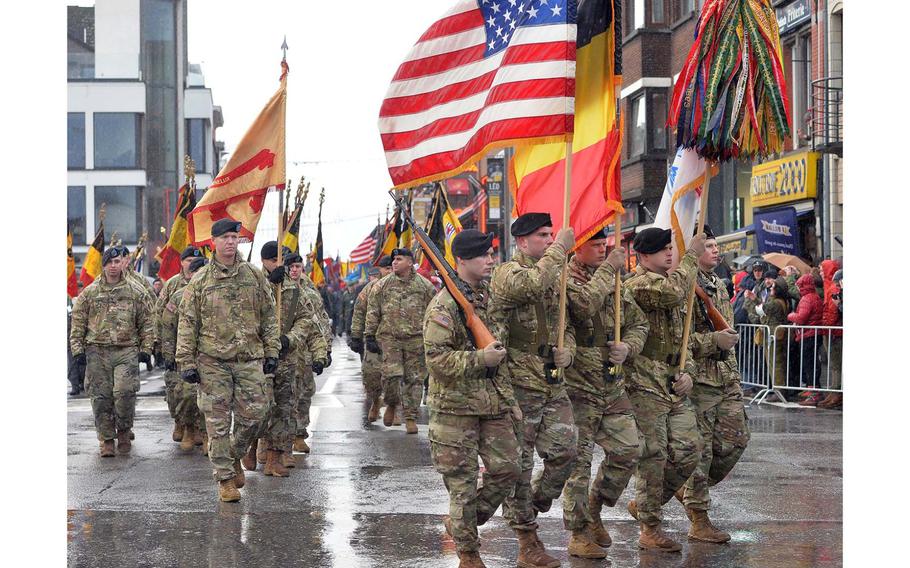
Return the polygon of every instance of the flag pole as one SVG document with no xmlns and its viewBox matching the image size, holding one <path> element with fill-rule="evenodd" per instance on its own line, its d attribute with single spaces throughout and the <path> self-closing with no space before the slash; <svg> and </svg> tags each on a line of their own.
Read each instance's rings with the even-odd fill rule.
<svg viewBox="0 0 910 568">
<path fill-rule="evenodd" d="M 697 272 L 696 277 L 693 281 L 688 294 L 686 314 L 684 324 L 680 356 L 679 370 L 683 369 L 687 359 L 687 355 L 694 303 L 695 291 L 697 283 Z M 704 229 L 708 197 L 708 193 L 709 185 L 713 163 L 706 161 L 706 168 L 703 180 L 702 193 L 700 197 L 700 206 L 697 230 L 696 234 L 702 233 Z"/>
<path fill-rule="evenodd" d="M 284 234 L 284 191 L 279 190 L 278 195 L 278 222 L 277 251 L 277 259 L 278 265 L 275 269 L 277 270 L 282 264 L 282 253 Z M 282 283 L 276 284 L 276 316 L 277 326 L 280 334 L 282 329 L 281 324 L 281 299 Z M 288 180 L 286 187 L 290 186 L 291 180 Z"/>
<path fill-rule="evenodd" d="M 559 308 L 558 331 L 557 348 L 562 350 L 564 343 L 566 312 L 567 268 L 568 251 L 565 260 L 561 274 L 560 285 Z M 572 156 L 572 140 L 566 142 L 566 156 L 565 175 L 562 228 L 568 228 L 570 223 L 571 176 Z"/>
</svg>

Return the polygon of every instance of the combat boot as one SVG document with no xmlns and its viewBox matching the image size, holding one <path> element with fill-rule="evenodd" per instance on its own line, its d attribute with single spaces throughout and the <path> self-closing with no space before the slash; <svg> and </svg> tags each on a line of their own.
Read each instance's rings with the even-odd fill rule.
<svg viewBox="0 0 910 568">
<path fill-rule="evenodd" d="M 406 419 L 406 434 L 417 434 L 418 430 L 415 419 Z"/>
<path fill-rule="evenodd" d="M 124 455 L 128 455 L 131 450 L 131 443 L 129 435 L 130 431 L 128 430 L 117 432 L 117 450 L 119 454 Z"/>
<path fill-rule="evenodd" d="M 200 446 L 203 444 L 204 428 L 200 429 L 201 428 L 194 427 L 194 437 L 193 442 L 195 446 Z"/>
<path fill-rule="evenodd" d="M 280 451 L 268 449 L 267 454 L 267 460 L 263 472 L 265 476 L 288 477 L 289 475 L 289 471 L 282 464 L 280 460 Z"/>
<path fill-rule="evenodd" d="M 385 411 L 383 415 L 383 424 L 387 427 L 391 427 L 395 419 L 395 405 L 387 405 Z"/>
<path fill-rule="evenodd" d="M 281 462 L 283 466 L 290 469 L 296 467 L 296 461 L 291 450 L 285 450 L 281 452 Z"/>
<path fill-rule="evenodd" d="M 235 477 L 231 479 L 233 479 L 234 484 L 237 489 L 242 488 L 245 484 L 245 475 L 240 460 L 235 460 L 234 465 Z"/>
<path fill-rule="evenodd" d="M 380 406 L 379 402 L 380 402 L 378 397 L 372 401 L 372 403 L 368 412 L 368 422 L 372 423 L 377 420 L 379 414 Z"/>
<path fill-rule="evenodd" d="M 537 535 L 536 530 L 516 530 L 515 531 L 519 541 L 519 551 L 517 561 L 517 565 L 522 568 L 556 568 L 560 566 L 560 562 L 547 554 Z"/>
<path fill-rule="evenodd" d="M 400 426 L 402 423 L 402 413 L 401 408 L 396 408 L 395 414 L 392 423 L 393 426 Z"/>
<path fill-rule="evenodd" d="M 180 450 L 184 451 L 188 451 L 192 450 L 194 446 L 195 432 L 195 428 L 192 426 L 186 426 L 184 429 L 183 436 L 182 440 L 180 444 Z"/>
<path fill-rule="evenodd" d="M 202 439 L 203 439 L 202 444 L 202 455 L 207 457 L 209 452 L 208 447 L 208 439 L 207 432 L 203 432 Z"/>
<path fill-rule="evenodd" d="M 659 524 L 651 525 L 640 523 L 640 528 L 639 549 L 657 550 L 667 552 L 681 552 L 681 547 L 679 544 L 668 537 L 661 531 Z"/>
<path fill-rule="evenodd" d="M 175 442 L 181 442 L 183 437 L 184 426 L 176 421 L 174 427 L 172 434 L 172 440 Z"/>
<path fill-rule="evenodd" d="M 233 478 L 219 481 L 219 497 L 222 502 L 235 502 L 240 500 L 241 495 L 235 483 L 235 478 Z"/>
<path fill-rule="evenodd" d="M 592 538 L 599 546 L 606 548 L 612 545 L 612 539 L 608 532 L 603 525 L 600 514 L 602 509 L 603 502 L 598 495 L 592 493 L 589 497 L 589 511 L 593 521 L 587 527 Z"/>
<path fill-rule="evenodd" d="M 112 439 L 110 440 L 104 440 L 101 444 L 100 453 L 101 457 L 115 457 L 115 451 L 114 440 Z"/>
<path fill-rule="evenodd" d="M 468 552 L 458 552 L 459 562 L 458 568 L 486 568 L 486 566 L 481 559 L 478 552 L 474 551 Z"/>
<path fill-rule="evenodd" d="M 267 460 L 268 443 L 259 443 L 257 448 L 256 455 L 256 459 L 259 464 L 265 464 Z"/>
<path fill-rule="evenodd" d="M 685 487 L 681 487 L 681 488 L 677 490 L 675 494 L 675 498 L 683 505 L 686 515 L 690 522 L 693 520 L 692 514 L 690 509 L 685 506 L 684 499 L 684 491 Z"/>
<path fill-rule="evenodd" d="M 599 559 L 606 558 L 607 552 L 595 542 L 587 530 L 572 531 L 568 546 L 568 551 L 569 555 L 581 558 Z"/>
<path fill-rule="evenodd" d="M 310 453 L 310 448 L 306 442 L 306 438 L 302 436 L 296 436 L 293 445 L 293 450 L 297 452 L 304 453 Z"/>
<path fill-rule="evenodd" d="M 127 432 L 129 432 L 129 440 L 133 441 L 134 439 L 135 441 L 135 434 L 131 429 Z"/>
<path fill-rule="evenodd" d="M 707 511 L 687 508 L 687 514 L 691 521 L 688 537 L 691 540 L 720 544 L 725 543 L 731 540 L 731 535 L 716 528 L 711 522 L 707 515 Z"/>
<path fill-rule="evenodd" d="M 636 501 L 634 499 L 629 502 L 627 506 L 627 510 L 630 514 L 635 520 L 639 520 L 638 514 L 637 505 Z"/>
<path fill-rule="evenodd" d="M 254 439 L 249 449 L 240 462 L 246 470 L 252 471 L 256 470 L 257 464 L 256 454 L 259 440 L 258 439 Z"/>
</svg>

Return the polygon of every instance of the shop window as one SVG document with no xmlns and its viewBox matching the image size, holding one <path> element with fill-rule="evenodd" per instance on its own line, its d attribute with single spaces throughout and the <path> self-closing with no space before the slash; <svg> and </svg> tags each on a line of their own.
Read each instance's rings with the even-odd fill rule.
<svg viewBox="0 0 910 568">
<path fill-rule="evenodd" d="M 85 147 L 86 143 L 85 124 L 85 113 L 67 113 L 68 117 L 67 140 L 67 147 L 68 169 L 85 169 Z"/>
<path fill-rule="evenodd" d="M 631 100 L 631 114 L 629 138 L 629 157 L 635 157 L 644 154 L 645 150 L 646 126 L 647 126 L 646 115 L 646 105 L 644 95 L 640 95 Z"/>
<path fill-rule="evenodd" d="M 73 244 L 77 246 L 86 244 L 86 227 L 87 223 L 86 216 L 86 203 L 85 186 L 67 186 L 67 223 L 73 235 Z"/>
<path fill-rule="evenodd" d="M 133 113 L 94 113 L 94 169 L 139 169 L 140 125 L 140 115 Z"/>
<path fill-rule="evenodd" d="M 104 222 L 105 226 L 105 236 L 109 243 L 112 236 L 116 232 L 117 238 L 125 243 L 135 243 L 138 239 L 138 229 L 141 224 L 140 188 L 133 186 L 95 186 L 94 191 L 94 200 L 95 218 L 98 219 L 101 206 L 105 204 L 106 214 Z"/>
</svg>

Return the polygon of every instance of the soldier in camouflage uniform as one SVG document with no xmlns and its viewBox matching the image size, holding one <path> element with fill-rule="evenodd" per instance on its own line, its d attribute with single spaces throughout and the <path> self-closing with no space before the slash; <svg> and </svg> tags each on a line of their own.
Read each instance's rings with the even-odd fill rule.
<svg viewBox="0 0 910 568">
<path fill-rule="evenodd" d="M 692 325 L 691 340 L 696 368 L 694 385 L 690 397 L 696 409 L 697 424 L 702 439 L 703 449 L 695 471 L 677 495 L 684 504 L 691 523 L 688 539 L 721 544 L 730 540 L 729 534 L 716 528 L 709 519 L 707 512 L 710 507 L 709 488 L 724 479 L 742 456 L 750 437 L 744 408 L 740 374 L 733 349 L 740 338 L 734 329 L 716 330 L 708 318 L 706 306 L 701 299 L 696 297 Z M 704 253 L 698 259 L 698 283 L 727 322 L 733 322 L 733 312 L 726 286 L 713 271 L 720 261 L 717 242 L 710 228 L 706 226 L 707 239 Z"/>
<path fill-rule="evenodd" d="M 704 250 L 704 234 L 696 235 L 677 268 L 672 270 L 673 254 L 670 229 L 649 228 L 638 234 L 633 244 L 640 260 L 633 276 L 623 285 L 645 313 L 649 322 L 649 334 L 643 349 L 624 369 L 628 374 L 627 388 L 641 435 L 641 451 L 637 470 L 636 499 L 629 503 L 629 512 L 640 522 L 639 548 L 676 552 L 681 550 L 680 545 L 664 534 L 660 528 L 662 506 L 669 501 L 694 471 L 701 451 L 701 438 L 698 433 L 694 407 L 689 397 L 696 368 L 691 356 L 692 344 L 688 344 L 685 368 L 680 371 L 679 366 L 687 298 L 697 272 L 697 260 Z"/>
<path fill-rule="evenodd" d="M 101 443 L 101 457 L 114 457 L 114 438 L 117 438 L 117 451 L 122 454 L 129 454 L 131 447 L 130 435 L 133 424 L 137 393 L 139 389 L 138 361 L 149 362 L 154 339 L 153 316 L 143 293 L 123 276 L 123 248 L 111 247 L 102 256 L 103 273 L 80 293 L 73 307 L 70 336 L 70 346 L 75 362 L 86 366 L 85 388 L 91 400 L 97 436 Z"/>
<path fill-rule="evenodd" d="M 372 423 L 377 419 L 381 403 L 382 388 L 381 377 L 381 359 L 378 354 L 364 350 L 364 341 L 363 336 L 366 312 L 370 295 L 376 281 L 391 272 L 391 257 L 385 256 L 379 261 L 379 266 L 370 268 L 369 281 L 361 290 L 356 299 L 352 319 L 350 337 L 350 348 L 361 356 L 362 370 L 362 378 L 365 392 L 370 405 L 368 412 L 368 421 Z"/>
<path fill-rule="evenodd" d="M 606 257 L 606 232 L 601 230 L 579 247 L 569 264 L 568 311 L 575 331 L 576 355 L 573 365 L 566 370 L 566 385 L 578 431 L 577 461 L 563 493 L 563 516 L 565 528 L 572 532 L 568 547 L 569 555 L 587 558 L 604 558 L 612 540 L 602 523 L 600 514 L 603 504 L 613 507 L 628 483 L 638 459 L 639 434 L 621 371 L 617 376 L 614 368 L 640 352 L 648 336 L 648 320 L 627 291 L 621 294 L 621 340 L 618 344 L 614 339 L 615 278 L 625 261 L 625 250 L 618 246 Z M 594 443 L 603 448 L 605 454 L 589 492 Z"/>
<path fill-rule="evenodd" d="M 204 413 L 209 441 L 209 457 L 214 469 L 214 478 L 219 482 L 219 496 L 222 501 L 238 501 L 245 479 L 240 462 L 268 415 L 271 397 L 271 382 L 265 376 L 275 372 L 281 345 L 275 315 L 275 302 L 269 284 L 261 272 L 243 260 L 236 252 L 241 223 L 224 219 L 213 224 L 212 231 L 215 253 L 212 262 L 198 271 L 185 289 L 180 308 L 176 357 L 183 381 L 200 383 L 198 399 L 199 409 Z"/>
<path fill-rule="evenodd" d="M 175 358 L 176 350 L 179 308 L 184 290 L 189 283 L 194 273 L 205 264 L 205 258 L 200 250 L 189 245 L 181 254 L 181 271 L 169 279 L 162 290 L 156 307 L 160 344 L 165 363 L 165 375 L 166 399 L 175 421 L 173 439 L 180 442 L 182 450 L 188 451 L 195 446 L 198 428 L 201 444 L 205 441 L 202 436 L 205 429 L 204 419 L 198 408 L 196 400 L 198 392 L 197 385 L 182 381 L 178 372 Z"/>
<path fill-rule="evenodd" d="M 559 370 L 570 366 L 575 349 L 574 330 L 566 319 L 564 348 L 557 349 L 559 310 L 559 281 L 567 253 L 574 244 L 574 234 L 571 228 L 561 229 L 554 242 L 550 215 L 543 213 L 527 213 L 516 219 L 511 228 L 518 250 L 513 259 L 495 268 L 492 279 L 490 315 L 494 324 L 505 330 L 501 339 L 507 348 L 507 369 L 523 418 L 519 435 L 521 450 L 521 473 L 513 495 L 504 501 L 504 513 L 519 539 L 519 566 L 559 566 L 559 561 L 548 555 L 537 535 L 536 513 L 548 511 L 553 500 L 560 495 L 576 459 L 577 436 L 571 405 Z M 545 465 L 532 482 L 535 449 Z"/>
<path fill-rule="evenodd" d="M 351 332 L 353 313 L 353 311 L 358 291 L 352 284 L 351 286 L 346 286 L 342 295 L 343 307 L 343 323 L 342 332 L 350 336 Z"/>
<path fill-rule="evenodd" d="M 477 528 L 489 519 L 513 488 L 520 472 L 519 449 L 516 431 L 521 417 L 505 369 L 496 370 L 507 354 L 498 340 L 481 350 L 475 349 L 460 308 L 448 290 L 441 290 L 430 303 L 423 320 L 426 359 L 430 377 L 428 404 L 430 412 L 429 436 L 434 467 L 441 474 L 450 498 L 449 516 L 445 521 L 446 529 L 455 541 L 461 568 L 484 567 L 478 553 L 479 543 Z M 468 287 L 476 316 L 486 324 L 489 293 L 488 279 L 494 264 L 491 233 L 486 235 L 469 228 L 456 235 L 452 243 L 458 274 Z M 478 490 L 478 454 L 485 464 L 482 487 Z M 502 331 L 492 328 L 494 337 Z"/>
<path fill-rule="evenodd" d="M 435 290 L 431 283 L 414 271 L 413 264 L 413 254 L 409 249 L 399 248 L 392 252 L 392 273 L 375 284 L 369 297 L 364 330 L 366 350 L 381 354 L 382 364 L 383 398 L 387 406 L 382 421 L 387 427 L 393 424 L 396 406 L 402 404 L 407 434 L 417 434 L 416 420 L 419 410 L 426 370 L 422 337 L 422 321 L 428 304 L 435 294 Z"/>
</svg>

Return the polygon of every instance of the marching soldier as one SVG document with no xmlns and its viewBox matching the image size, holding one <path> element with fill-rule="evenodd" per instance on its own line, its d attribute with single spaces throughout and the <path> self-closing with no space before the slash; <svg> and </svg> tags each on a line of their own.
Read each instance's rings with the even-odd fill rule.
<svg viewBox="0 0 910 568">
<path fill-rule="evenodd" d="M 188 451 L 192 449 L 198 437 L 200 445 L 205 442 L 203 435 L 206 426 L 196 403 L 197 386 L 181 380 L 177 368 L 175 357 L 176 351 L 179 308 L 184 290 L 189 283 L 194 273 L 205 264 L 205 258 L 200 250 L 192 246 L 187 246 L 181 254 L 181 271 L 169 279 L 162 290 L 156 308 L 160 344 L 165 363 L 165 377 L 166 400 L 175 423 L 172 439 L 180 443 L 181 450 Z"/>
<path fill-rule="evenodd" d="M 569 555 L 587 558 L 605 558 L 612 539 L 602 523 L 600 513 L 604 504 L 612 508 L 628 483 L 638 459 L 639 435 L 631 404 L 625 390 L 623 377 L 613 368 L 640 352 L 648 336 L 648 320 L 627 291 L 621 294 L 621 342 L 614 339 L 615 278 L 625 262 L 625 250 L 619 246 L 606 256 L 606 231 L 601 230 L 579 247 L 569 264 L 568 310 L 575 332 L 576 356 L 572 366 L 566 369 L 565 381 L 578 433 L 577 460 L 563 492 L 563 516 L 565 528 L 572 532 L 568 547 Z M 598 469 L 594 482 L 590 484 L 593 447 L 595 443 L 603 448 L 605 456 Z"/>
<path fill-rule="evenodd" d="M 482 350 L 475 349 L 459 307 L 449 291 L 443 289 L 430 302 L 423 320 L 426 357 L 430 378 L 428 404 L 430 411 L 429 435 L 434 467 L 441 474 L 450 497 L 450 514 L 445 521 L 446 529 L 455 542 L 461 568 L 477 568 L 485 566 L 478 553 L 479 543 L 477 528 L 488 520 L 511 491 L 520 472 L 519 451 L 516 428 L 521 416 L 504 369 L 496 370 L 507 354 L 498 340 Z M 488 279 L 494 264 L 492 242 L 493 234 L 484 234 L 472 228 L 455 235 L 452 245 L 459 277 L 469 286 L 476 315 L 486 324 L 489 293 Z M 485 465 L 482 487 L 478 490 L 478 455 L 482 457 Z"/>
<path fill-rule="evenodd" d="M 553 240 L 551 216 L 545 213 L 526 213 L 515 220 L 511 228 L 518 250 L 514 258 L 494 269 L 491 285 L 491 317 L 496 324 L 507 330 L 501 338 L 508 350 L 507 369 L 523 417 L 519 437 L 521 448 L 521 472 L 513 495 L 506 499 L 503 506 L 506 517 L 519 538 L 519 566 L 559 566 L 559 561 L 547 554 L 537 534 L 536 514 L 549 510 L 553 499 L 559 497 L 576 459 L 577 436 L 571 406 L 560 372 L 571 364 L 575 345 L 573 330 L 566 319 L 564 348 L 556 349 L 559 314 L 559 277 L 569 250 L 574 244 L 574 233 L 571 228 L 563 228 Z M 544 461 L 544 468 L 531 483 L 535 448 Z"/>
<path fill-rule="evenodd" d="M 147 299 L 141 291 L 124 277 L 123 266 L 129 255 L 120 247 L 111 247 L 102 254 L 102 275 L 80 293 L 73 307 L 70 337 L 70 344 L 75 362 L 86 367 L 85 387 L 91 401 L 97 435 L 101 443 L 101 457 L 111 457 L 115 455 L 114 439 L 117 439 L 117 452 L 124 455 L 131 451 L 130 436 L 135 414 L 136 394 L 139 389 L 138 362 L 149 362 L 154 340 L 153 317 Z"/>
<path fill-rule="evenodd" d="M 701 298 L 696 298 L 692 326 L 693 332 L 691 338 L 696 369 L 695 380 L 690 397 L 695 407 L 698 429 L 702 439 L 703 448 L 697 467 L 682 489 L 676 495 L 684 505 L 691 524 L 688 539 L 721 544 L 730 540 L 729 534 L 716 528 L 706 514 L 710 507 L 709 487 L 717 484 L 727 476 L 741 457 L 748 443 L 750 434 L 744 409 L 740 375 L 734 350 L 740 336 L 733 329 L 717 330 L 708 316 L 707 307 Z M 726 287 L 714 271 L 720 260 L 717 242 L 709 227 L 705 226 L 706 236 L 705 251 L 698 259 L 698 283 L 728 324 L 733 322 L 733 311 Z"/>
<path fill-rule="evenodd" d="M 370 405 L 368 412 L 368 421 L 372 423 L 377 419 L 380 407 L 382 390 L 381 377 L 381 360 L 378 354 L 364 350 L 363 335 L 366 312 L 370 295 L 376 281 L 391 272 L 391 259 L 385 255 L 380 261 L 378 267 L 370 267 L 369 272 L 369 280 L 357 296 L 352 316 L 350 339 L 350 348 L 361 356 L 362 368 L 362 378 L 365 392 Z"/>
<path fill-rule="evenodd" d="M 689 343 L 685 369 L 679 369 L 687 297 L 697 273 L 697 260 L 704 251 L 705 238 L 703 234 L 695 236 L 676 269 L 670 270 L 674 261 L 670 229 L 649 228 L 636 235 L 633 246 L 640 260 L 634 274 L 625 284 L 625 288 L 644 311 L 649 321 L 649 335 L 642 350 L 627 367 L 629 380 L 626 386 L 642 439 L 642 447 L 637 470 L 636 497 L 629 505 L 629 513 L 640 522 L 639 548 L 676 552 L 681 550 L 680 545 L 664 534 L 660 528 L 662 507 L 686 481 L 695 469 L 701 450 L 701 440 L 696 425 L 695 410 L 689 398 L 695 367 Z"/>
<path fill-rule="evenodd" d="M 392 251 L 392 274 L 375 283 L 369 298 L 364 328 L 365 346 L 370 352 L 381 354 L 382 364 L 383 397 L 387 406 L 383 418 L 384 426 L 392 426 L 397 405 L 402 404 L 407 434 L 416 434 L 418 430 L 416 424 L 426 371 L 424 355 L 422 322 L 427 306 L 435 294 L 435 290 L 431 283 L 415 272 L 413 265 L 413 254 L 409 249 L 399 248 Z"/>
<path fill-rule="evenodd" d="M 199 270 L 185 290 L 180 309 L 176 358 L 183 381 L 200 384 L 198 400 L 200 410 L 204 413 L 209 441 L 209 454 L 222 501 L 238 501 L 245 479 L 240 460 L 245 454 L 268 414 L 271 395 L 271 382 L 265 376 L 276 372 L 281 344 L 275 317 L 275 303 L 268 283 L 262 273 L 246 262 L 236 253 L 241 222 L 223 219 L 213 223 L 212 234 L 215 252 L 212 262 Z"/>
</svg>

